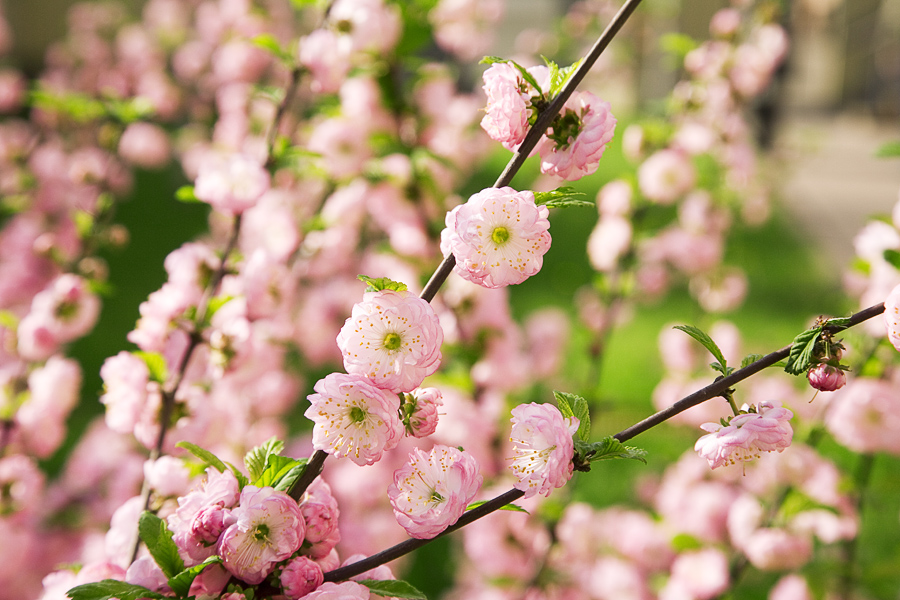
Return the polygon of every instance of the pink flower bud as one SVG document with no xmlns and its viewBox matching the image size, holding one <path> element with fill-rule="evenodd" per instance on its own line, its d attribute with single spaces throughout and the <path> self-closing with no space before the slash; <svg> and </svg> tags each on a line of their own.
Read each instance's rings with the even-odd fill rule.
<svg viewBox="0 0 900 600">
<path fill-rule="evenodd" d="M 821 363 L 811 368 L 807 373 L 807 377 L 811 386 L 818 391 L 831 392 L 842 388 L 846 383 L 846 377 L 845 372 L 841 369 L 826 363 Z"/>
<path fill-rule="evenodd" d="M 325 581 L 322 569 L 317 563 L 305 556 L 300 556 L 290 561 L 284 569 L 280 577 L 280 582 L 284 593 L 289 599 L 296 600 L 317 589 Z"/>
<path fill-rule="evenodd" d="M 221 534 L 232 523 L 231 512 L 223 507 L 222 503 L 215 504 L 203 507 L 197 514 L 191 526 L 191 535 L 206 544 L 212 544 L 216 542 Z"/>
<path fill-rule="evenodd" d="M 422 438 L 432 434 L 436 429 L 438 422 L 438 407 L 443 405 L 441 392 L 436 388 L 420 388 L 412 392 L 414 406 L 409 415 L 407 426 L 408 435 L 418 438 Z"/>
</svg>

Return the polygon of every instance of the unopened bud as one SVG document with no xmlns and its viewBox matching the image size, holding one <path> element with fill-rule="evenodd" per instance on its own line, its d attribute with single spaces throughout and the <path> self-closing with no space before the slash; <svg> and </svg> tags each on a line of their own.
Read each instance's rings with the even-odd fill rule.
<svg viewBox="0 0 900 600">
<path fill-rule="evenodd" d="M 846 384 L 846 376 L 843 370 L 837 367 L 825 363 L 821 363 L 813 367 L 808 371 L 807 375 L 810 385 L 818 391 L 829 392 L 839 389 Z"/>
</svg>

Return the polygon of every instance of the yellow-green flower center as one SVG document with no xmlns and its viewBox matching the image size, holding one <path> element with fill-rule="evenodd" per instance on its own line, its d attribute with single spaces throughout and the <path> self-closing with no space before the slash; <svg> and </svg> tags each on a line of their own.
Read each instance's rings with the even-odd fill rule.
<svg viewBox="0 0 900 600">
<path fill-rule="evenodd" d="M 509 240 L 510 236 L 509 230 L 505 227 L 499 226 L 493 230 L 491 234 L 491 238 L 495 244 L 499 245 L 503 245 Z"/>
<path fill-rule="evenodd" d="M 383 347 L 388 350 L 392 351 L 397 350 L 401 347 L 402 343 L 402 339 L 399 334 L 391 332 L 386 335 L 383 342 Z"/>
<path fill-rule="evenodd" d="M 362 409 L 356 406 L 353 406 L 350 411 L 350 418 L 354 423 L 358 423 L 364 421 L 366 417 L 366 412 Z"/>
<path fill-rule="evenodd" d="M 255 530 L 253 534 L 254 539 L 260 542 L 267 541 L 270 531 L 268 525 L 262 523 L 257 525 Z"/>
</svg>

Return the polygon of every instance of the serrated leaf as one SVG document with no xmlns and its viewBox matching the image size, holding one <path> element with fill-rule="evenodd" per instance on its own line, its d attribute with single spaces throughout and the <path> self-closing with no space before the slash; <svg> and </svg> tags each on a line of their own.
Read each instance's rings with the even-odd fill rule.
<svg viewBox="0 0 900 600">
<path fill-rule="evenodd" d="M 889 142 L 881 146 L 876 152 L 876 156 L 881 158 L 900 157 L 900 140 L 895 142 Z"/>
<path fill-rule="evenodd" d="M 528 514 L 527 510 L 513 503 L 509 503 L 497 509 L 501 510 L 517 512 L 522 512 Z M 474 509 L 486 503 L 488 501 L 478 501 L 470 504 L 466 507 L 466 511 Z"/>
<path fill-rule="evenodd" d="M 522 66 L 515 62 L 515 61 L 494 56 L 485 56 L 480 62 L 480 64 L 510 63 L 519 71 L 525 81 L 531 85 L 538 93 L 543 93 L 543 91 L 533 75 L 532 75 Z"/>
<path fill-rule="evenodd" d="M 176 200 L 186 203 L 203 203 L 200 199 L 196 197 L 194 187 L 191 185 L 186 185 L 176 189 L 175 196 Z"/>
<path fill-rule="evenodd" d="M 136 351 L 132 353 L 142 360 L 146 364 L 151 379 L 156 382 L 164 385 L 168 379 L 168 365 L 163 355 L 156 352 Z"/>
<path fill-rule="evenodd" d="M 165 596 L 141 586 L 111 579 L 107 579 L 97 582 L 84 584 L 74 587 L 67 591 L 67 596 L 73 600 L 108 600 L 112 599 L 125 600 L 137 600 L 141 598 L 150 598 L 156 600 L 166 600 Z"/>
<path fill-rule="evenodd" d="M 843 329 L 849 327 L 852 323 L 852 319 L 849 317 L 839 317 L 835 318 L 831 318 L 825 321 L 823 327 L 836 328 Z"/>
<path fill-rule="evenodd" d="M 273 487 L 277 490 L 289 493 L 306 470 L 307 461 L 306 459 L 302 459 L 294 466 L 283 475 Z"/>
<path fill-rule="evenodd" d="M 388 278 L 371 278 L 364 275 L 358 275 L 357 278 L 367 284 L 366 292 L 370 292 L 387 290 L 394 291 L 407 291 L 408 288 L 406 284 L 394 281 Z"/>
<path fill-rule="evenodd" d="M 295 467 L 305 465 L 306 460 L 300 460 L 288 457 L 281 456 L 274 454 L 270 454 L 267 459 L 267 463 L 264 471 L 261 476 L 254 484 L 262 487 L 267 486 L 275 488 L 283 478 Z"/>
<path fill-rule="evenodd" d="M 765 357 L 761 354 L 749 354 L 743 358 L 741 364 L 741 368 L 744 368 L 757 361 Z"/>
<path fill-rule="evenodd" d="M 698 328 L 690 325 L 678 325 L 673 328 L 683 331 L 700 343 L 709 351 L 723 368 L 728 365 L 720 349 L 710 336 Z"/>
<path fill-rule="evenodd" d="M 201 460 L 203 463 L 216 469 L 220 472 L 224 472 L 228 468 L 225 463 L 211 452 L 196 445 L 190 442 L 184 441 L 176 443 L 176 447 L 184 449 L 188 451 Z"/>
<path fill-rule="evenodd" d="M 177 597 L 182 598 L 186 598 L 189 594 L 191 585 L 196 577 L 207 567 L 213 564 L 217 564 L 223 562 L 220 556 L 211 556 L 199 564 L 189 568 L 168 579 L 168 584 Z"/>
<path fill-rule="evenodd" d="M 591 444 L 576 444 L 576 451 L 578 451 L 580 446 L 583 458 L 588 462 L 595 462 L 600 460 L 604 460 L 622 458 L 638 460 L 646 464 L 646 451 L 642 449 L 634 447 L 626 446 L 612 436 L 608 436 L 602 440 Z"/>
<path fill-rule="evenodd" d="M 570 187 L 562 187 L 551 191 L 545 192 L 534 192 L 535 202 L 536 205 L 544 205 L 550 208 L 592 207 L 596 206 L 594 202 L 581 199 L 585 194 Z"/>
<path fill-rule="evenodd" d="M 580 58 L 579 60 L 565 68 L 560 69 L 559 74 L 558 89 L 554 90 L 551 90 L 551 97 L 555 97 L 564 88 L 565 88 L 572 76 L 582 63 L 584 59 Z"/>
<path fill-rule="evenodd" d="M 184 570 L 184 564 L 178 552 L 177 547 L 172 538 L 172 534 L 168 529 L 164 520 L 149 511 L 144 511 L 139 518 L 139 535 L 156 563 L 167 577 L 173 577 Z"/>
<path fill-rule="evenodd" d="M 818 326 L 807 330 L 796 336 L 793 341 L 790 350 L 789 356 L 784 370 L 791 375 L 799 375 L 803 374 L 810 368 L 815 347 L 822 330 L 822 326 Z"/>
<path fill-rule="evenodd" d="M 267 441 L 253 449 L 245 455 L 244 463 L 249 475 L 250 480 L 256 485 L 261 478 L 266 469 L 268 461 L 270 455 L 280 455 L 284 448 L 284 443 L 273 436 Z"/>
<path fill-rule="evenodd" d="M 427 597 L 419 590 L 407 582 L 402 580 L 374 580 L 366 579 L 357 582 L 369 588 L 370 592 L 381 596 L 392 597 L 416 600 L 427 600 Z"/>
<path fill-rule="evenodd" d="M 585 442 L 589 440 L 591 427 L 589 407 L 585 399 L 577 395 L 565 392 L 553 391 L 554 395 L 564 417 L 569 417 L 573 416 L 579 419 L 579 426 L 576 434 L 578 438 Z M 562 411 L 565 404 L 568 414 Z"/>
</svg>

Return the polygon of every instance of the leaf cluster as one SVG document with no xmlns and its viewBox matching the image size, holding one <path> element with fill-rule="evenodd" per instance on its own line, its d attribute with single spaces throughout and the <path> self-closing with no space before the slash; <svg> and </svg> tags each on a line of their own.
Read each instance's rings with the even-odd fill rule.
<svg viewBox="0 0 900 600">
<path fill-rule="evenodd" d="M 579 419 L 579 426 L 574 436 L 575 455 L 573 461 L 575 469 L 581 471 L 590 471 L 590 463 L 602 460 L 621 458 L 638 460 L 646 464 L 646 451 L 642 449 L 625 445 L 611 435 L 596 442 L 590 442 L 590 416 L 588 404 L 584 398 L 570 393 L 554 391 L 554 395 L 560 410 L 564 417 L 575 417 Z"/>
</svg>

